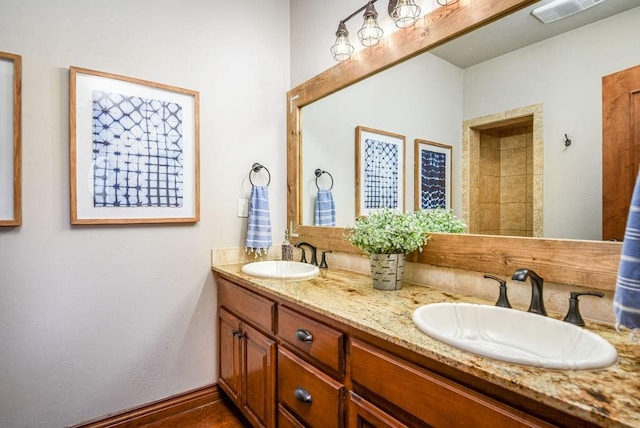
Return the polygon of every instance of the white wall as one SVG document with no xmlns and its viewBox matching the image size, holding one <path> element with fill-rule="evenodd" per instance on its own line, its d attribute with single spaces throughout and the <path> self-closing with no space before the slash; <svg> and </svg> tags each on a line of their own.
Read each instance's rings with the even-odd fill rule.
<svg viewBox="0 0 640 428">
<path fill-rule="evenodd" d="M 637 45 L 640 34 L 640 8 L 636 8 L 612 17 L 485 62 L 465 70 L 464 105 L 464 118 L 469 119 L 533 104 L 544 103 L 544 237 L 601 240 L 602 210 L 602 77 L 640 63 L 640 50 Z M 568 150 L 564 145 L 565 133 L 573 141 Z"/>
<path fill-rule="evenodd" d="M 74 424 L 209 384 L 216 380 L 215 333 L 215 293 L 210 267 L 210 248 L 242 246 L 246 220 L 236 218 L 237 199 L 249 191 L 247 176 L 252 162 L 259 161 L 271 170 L 271 203 L 275 242 L 285 228 L 286 177 L 284 92 L 289 89 L 289 0 L 231 2 L 219 0 L 58 1 L 38 0 L 20 1 L 0 0 L 0 50 L 23 55 L 23 226 L 0 230 L 0 427 L 50 427 Z M 195 225 L 115 226 L 69 226 L 68 71 L 70 64 L 188 88 L 200 91 L 201 145 L 201 221 Z"/>
</svg>

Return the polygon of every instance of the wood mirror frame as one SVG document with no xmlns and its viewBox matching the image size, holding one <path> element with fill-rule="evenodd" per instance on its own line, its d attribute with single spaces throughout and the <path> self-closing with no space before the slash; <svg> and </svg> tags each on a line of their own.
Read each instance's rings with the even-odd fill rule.
<svg viewBox="0 0 640 428">
<path fill-rule="evenodd" d="M 302 107 L 394 65 L 536 2 L 537 0 L 462 0 L 450 6 L 440 7 L 427 14 L 412 27 L 392 33 L 378 45 L 358 52 L 350 60 L 340 63 L 292 89 L 287 94 L 287 210 L 288 224 L 298 236 L 295 240 L 305 240 L 321 248 L 350 253 L 362 253 L 344 239 L 345 229 L 301 225 L 301 171 L 302 138 L 300 131 L 300 111 Z M 612 242 L 528 238 L 462 234 L 434 234 L 423 252 L 411 255 L 407 260 L 439 266 L 510 276 L 518 268 L 526 267 L 534 270 L 548 281 L 605 290 L 614 290 L 622 243 Z"/>
</svg>

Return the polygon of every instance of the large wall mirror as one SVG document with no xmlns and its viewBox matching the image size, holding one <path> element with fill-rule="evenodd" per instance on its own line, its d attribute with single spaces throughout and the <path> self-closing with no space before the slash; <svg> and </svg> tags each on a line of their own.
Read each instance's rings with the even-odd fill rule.
<svg viewBox="0 0 640 428">
<path fill-rule="evenodd" d="M 438 9 L 428 14 L 415 30 L 391 34 L 387 44 L 360 54 L 290 91 L 291 107 L 288 117 L 289 137 L 289 218 L 303 236 L 349 252 L 349 247 L 342 244 L 343 227 L 350 225 L 355 217 L 354 188 L 354 129 L 361 125 L 404 135 L 410 149 L 417 138 L 453 146 L 452 206 L 457 215 L 469 217 L 468 186 L 473 186 L 468 173 L 469 154 L 463 124 L 535 106 L 543 123 L 536 123 L 542 145 L 539 154 L 540 227 L 535 235 L 543 239 L 484 236 L 436 236 L 417 260 L 443 266 L 467 268 L 507 274 L 517 265 L 526 265 L 559 282 L 609 289 L 614 287 L 620 244 L 599 241 L 602 235 L 602 76 L 639 64 L 640 53 L 634 45 L 638 38 L 640 0 L 609 0 L 570 19 L 542 25 L 529 14 L 531 9 L 549 1 L 461 1 L 455 5 Z M 317 188 L 314 171 L 319 168 L 332 174 L 338 229 L 313 227 L 313 202 Z M 409 172 L 405 184 L 405 200 L 414 201 L 413 172 Z M 414 170 L 413 150 L 408 149 L 406 159 L 407 171 Z"/>
</svg>

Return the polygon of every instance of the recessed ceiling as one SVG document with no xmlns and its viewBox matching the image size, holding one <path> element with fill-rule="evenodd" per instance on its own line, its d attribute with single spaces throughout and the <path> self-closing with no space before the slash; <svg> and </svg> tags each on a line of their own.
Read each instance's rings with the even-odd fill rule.
<svg viewBox="0 0 640 428">
<path fill-rule="evenodd" d="M 610 0 L 604 1 L 582 12 L 548 24 L 543 24 L 531 15 L 530 10 L 548 3 L 552 0 L 543 0 L 479 29 L 460 37 L 430 51 L 437 56 L 463 69 L 551 37 L 640 6 L 640 0 Z"/>
</svg>

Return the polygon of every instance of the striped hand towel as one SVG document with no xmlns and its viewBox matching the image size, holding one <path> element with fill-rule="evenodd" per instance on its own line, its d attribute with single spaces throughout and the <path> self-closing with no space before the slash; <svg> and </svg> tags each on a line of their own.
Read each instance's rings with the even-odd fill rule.
<svg viewBox="0 0 640 428">
<path fill-rule="evenodd" d="M 272 246 L 271 226 L 268 193 L 268 188 L 263 186 L 253 186 L 251 196 L 249 208 L 246 244 L 246 251 L 250 253 L 254 252 L 256 257 L 267 253 Z"/>
<path fill-rule="evenodd" d="M 613 304 L 617 328 L 625 327 L 631 329 L 635 334 L 640 327 L 640 174 L 636 182 L 628 215 L 618 272 Z"/>
<path fill-rule="evenodd" d="M 317 226 L 336 226 L 336 219 L 335 202 L 332 193 L 330 189 L 318 189 L 315 207 L 315 213 L 314 224 Z"/>
</svg>

